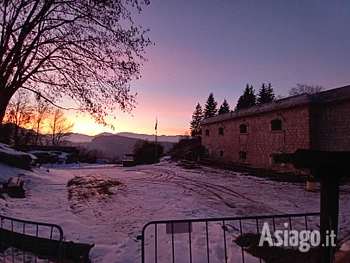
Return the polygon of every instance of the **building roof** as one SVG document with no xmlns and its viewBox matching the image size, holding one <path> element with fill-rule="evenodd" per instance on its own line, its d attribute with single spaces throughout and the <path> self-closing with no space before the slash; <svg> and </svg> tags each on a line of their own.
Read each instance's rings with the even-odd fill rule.
<svg viewBox="0 0 350 263">
<path fill-rule="evenodd" d="M 299 95 L 293 96 L 267 103 L 250 107 L 211 117 L 204 119 L 201 123 L 202 125 L 233 119 L 250 116 L 263 113 L 279 110 L 298 107 L 307 105 L 313 103 L 320 103 L 350 99 L 350 85 L 317 93 L 312 95 L 304 93 Z"/>
</svg>

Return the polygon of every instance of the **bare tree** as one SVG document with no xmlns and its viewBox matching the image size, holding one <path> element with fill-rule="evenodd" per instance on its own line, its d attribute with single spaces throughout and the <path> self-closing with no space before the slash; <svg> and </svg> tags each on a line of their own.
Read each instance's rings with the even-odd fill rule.
<svg viewBox="0 0 350 263">
<path fill-rule="evenodd" d="M 297 82 L 296 87 L 292 87 L 289 91 L 288 90 L 289 96 L 293 96 L 305 93 L 310 94 L 314 94 L 322 91 L 323 89 L 324 91 L 324 87 L 320 85 L 310 85 L 298 83 Z"/>
<path fill-rule="evenodd" d="M 39 96 L 36 96 L 36 102 L 34 107 L 33 126 L 33 131 L 34 129 L 36 133 L 35 136 L 34 145 L 37 145 L 39 140 L 40 134 L 41 136 L 42 130 L 43 122 L 47 119 L 52 111 L 49 102 L 43 99 Z"/>
<path fill-rule="evenodd" d="M 145 35 L 148 31 L 139 26 L 134 25 L 131 14 L 133 8 L 140 12 L 142 5 L 149 4 L 149 0 L 123 0 L 108 1 L 86 0 L 25 0 L 6 0 L 0 2 L 0 125 L 3 121 L 7 105 L 14 94 L 21 88 L 29 90 L 54 103 L 55 98 L 69 97 L 77 103 L 79 109 L 91 114 L 98 123 L 107 125 L 104 119 L 108 111 L 118 108 L 129 113 L 134 107 L 136 94 L 130 94 L 129 83 L 131 79 L 140 77 L 140 68 L 144 59 L 144 48 L 153 43 Z"/>
<path fill-rule="evenodd" d="M 66 117 L 64 116 L 64 112 L 60 109 L 56 109 L 53 114 L 51 120 L 50 118 L 49 124 L 51 140 L 51 144 L 54 146 L 60 146 L 61 143 L 64 138 L 69 137 L 73 129 L 74 125 L 73 123 L 68 122 Z"/>
<path fill-rule="evenodd" d="M 12 136 L 14 141 L 14 145 L 17 149 L 20 143 L 20 138 L 19 133 L 21 128 L 27 128 L 31 121 L 33 116 L 32 111 L 33 109 L 31 105 L 30 94 L 28 91 L 23 90 L 19 90 L 9 103 L 6 114 L 6 122 L 12 123 L 14 125 L 13 132 Z"/>
</svg>

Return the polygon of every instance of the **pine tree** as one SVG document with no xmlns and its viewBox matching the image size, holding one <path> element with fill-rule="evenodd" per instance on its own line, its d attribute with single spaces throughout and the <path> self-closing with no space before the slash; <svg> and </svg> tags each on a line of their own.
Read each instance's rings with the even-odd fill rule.
<svg viewBox="0 0 350 263">
<path fill-rule="evenodd" d="M 257 102 L 258 104 L 262 104 L 268 102 L 268 96 L 267 89 L 265 83 L 262 83 L 261 87 L 259 91 L 259 94 L 257 96 Z"/>
<path fill-rule="evenodd" d="M 264 82 L 262 85 L 259 91 L 258 98 L 257 100 L 258 104 L 261 104 L 270 102 L 275 100 L 275 97 L 274 92 L 272 86 L 272 85 L 270 82 L 267 87 Z"/>
<path fill-rule="evenodd" d="M 267 91 L 269 100 L 268 102 L 274 101 L 276 100 L 272 84 L 269 82 L 267 87 Z"/>
<path fill-rule="evenodd" d="M 241 95 L 237 103 L 235 110 L 237 110 L 249 107 L 256 105 L 256 97 L 255 92 L 252 85 L 250 87 L 249 84 L 247 84 L 245 89 L 243 95 Z"/>
<path fill-rule="evenodd" d="M 203 119 L 203 111 L 201 105 L 198 103 L 193 113 L 192 117 L 192 121 L 190 122 L 190 126 L 191 136 L 193 137 L 197 136 L 201 134 L 201 131 L 200 124 Z"/>
<path fill-rule="evenodd" d="M 230 107 L 225 98 L 221 106 L 220 107 L 218 114 L 221 115 L 219 114 L 229 113 L 230 111 Z"/>
<path fill-rule="evenodd" d="M 213 93 L 210 93 L 210 94 L 206 102 L 204 112 L 204 118 L 212 117 L 216 115 L 218 111 L 217 106 L 217 102 L 215 101 Z"/>
</svg>

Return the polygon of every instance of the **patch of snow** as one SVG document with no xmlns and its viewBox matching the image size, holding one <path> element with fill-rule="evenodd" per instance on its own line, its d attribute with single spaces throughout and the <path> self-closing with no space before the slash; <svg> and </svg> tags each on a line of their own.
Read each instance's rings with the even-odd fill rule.
<svg viewBox="0 0 350 263">
<path fill-rule="evenodd" d="M 22 172 L 26 194 L 26 199 L 0 199 L 0 210 L 2 215 L 28 220 L 59 224 L 63 229 L 66 240 L 95 244 L 90 253 L 92 263 L 101 262 L 129 263 L 141 261 L 141 242 L 136 240 L 146 222 L 157 220 L 178 219 L 211 218 L 318 212 L 320 205 L 320 193 L 306 192 L 304 184 L 275 182 L 266 179 L 243 175 L 235 172 L 204 167 L 193 170 L 186 170 L 170 162 L 164 162 L 154 165 L 144 165 L 132 167 L 124 167 L 112 165 L 95 165 L 49 166 L 51 172 L 42 167 L 29 172 L 0 164 L 0 178 L 8 178 Z M 340 186 L 339 239 L 350 240 L 349 228 L 350 222 L 350 185 Z M 212 223 L 213 237 L 210 241 L 210 254 L 214 262 L 223 262 L 222 258 L 216 256 L 222 252 L 222 247 L 219 243 L 222 235 L 221 224 Z M 205 236 L 201 234 L 193 237 L 193 255 L 198 257 L 192 262 L 205 262 L 201 255 L 206 248 Z M 175 247 L 178 258 L 176 262 L 188 262 L 186 251 L 181 251 L 183 243 L 188 240 L 187 236 L 175 235 Z M 85 192 L 72 187 L 70 194 L 66 184 L 75 177 L 85 177 L 90 180 L 85 187 Z M 111 181 L 120 183 L 109 188 L 110 194 L 105 194 L 94 189 L 93 178 L 98 182 Z M 229 263 L 241 257 L 242 250 L 229 245 L 228 250 Z M 171 235 L 159 235 L 159 246 L 170 244 Z M 157 262 L 167 262 L 165 258 L 172 250 L 163 249 Z M 237 231 L 231 227 L 227 232 L 227 239 L 230 244 Z M 152 251 L 153 241 L 146 244 L 147 251 Z M 152 253 L 147 255 L 148 262 L 152 262 Z M 147 236 L 154 234 L 149 227 Z M 247 225 L 247 229 L 253 229 L 254 224 Z M 245 262 L 250 262 L 248 254 Z M 159 232 L 166 231 L 160 227 Z M 195 228 L 202 229 L 198 224 Z"/>
<path fill-rule="evenodd" d="M 342 245 L 339 250 L 342 251 L 350 251 L 350 239 L 348 240 L 342 244 Z"/>
<path fill-rule="evenodd" d="M 18 175 L 27 173 L 27 171 L 17 168 L 12 167 L 7 165 L 0 162 L 0 182 L 7 182 L 11 177 L 18 176 Z"/>
</svg>

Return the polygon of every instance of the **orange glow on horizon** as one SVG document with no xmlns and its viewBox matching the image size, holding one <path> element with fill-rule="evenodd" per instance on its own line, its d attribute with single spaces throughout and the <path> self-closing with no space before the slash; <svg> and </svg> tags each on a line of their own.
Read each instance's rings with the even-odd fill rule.
<svg viewBox="0 0 350 263">
<path fill-rule="evenodd" d="M 92 136 L 105 132 L 110 133 L 129 132 L 141 134 L 155 134 L 154 123 L 155 125 L 153 118 L 144 122 L 150 123 L 145 127 L 142 122 L 136 119 L 131 121 L 119 119 L 115 120 L 110 124 L 114 125 L 114 130 L 110 127 L 97 124 L 95 121 L 88 116 L 85 117 L 81 116 L 78 118 L 71 116 L 67 116 L 68 121 L 74 123 L 73 132 L 78 133 L 84 134 Z M 158 123 L 157 135 L 184 135 L 188 134 L 188 129 L 185 127 L 174 127 L 174 124 L 169 125 L 169 123 L 159 120 L 163 122 Z M 107 122 L 111 121 L 108 118 Z"/>
<path fill-rule="evenodd" d="M 171 104 L 175 97 L 167 94 L 149 96 L 144 94 L 135 109 L 131 113 L 131 114 L 120 111 L 116 111 L 105 117 L 105 121 L 109 124 L 109 126 L 105 126 L 97 124 L 91 117 L 90 115 L 81 113 L 74 111 L 68 111 L 64 114 L 70 122 L 75 123 L 73 130 L 74 133 L 79 133 L 93 136 L 105 132 L 113 134 L 123 132 L 130 132 L 140 134 L 155 134 L 155 122 L 158 117 L 158 126 L 157 135 L 186 135 L 189 131 L 189 122 L 193 111 L 192 107 L 176 105 Z M 110 125 L 114 125 L 114 129 L 111 128 Z M 183 102 L 185 104 L 190 104 L 185 102 L 186 98 Z"/>
</svg>

